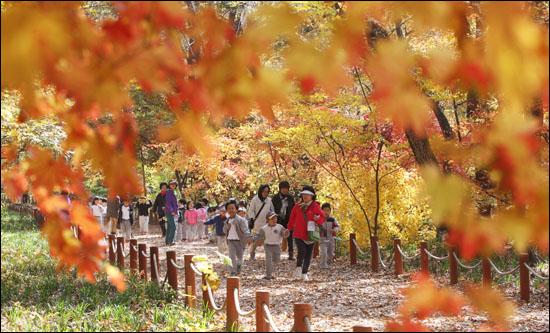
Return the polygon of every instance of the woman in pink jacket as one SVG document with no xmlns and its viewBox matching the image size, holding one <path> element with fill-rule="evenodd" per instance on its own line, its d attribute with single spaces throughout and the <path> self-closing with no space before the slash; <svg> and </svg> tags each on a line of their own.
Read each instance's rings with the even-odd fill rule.
<svg viewBox="0 0 550 333">
<path fill-rule="evenodd" d="M 309 220 L 321 226 L 325 221 L 325 217 L 319 203 L 315 201 L 316 197 L 313 187 L 309 186 L 305 186 L 300 194 L 302 200 L 295 205 L 291 213 L 288 225 L 288 230 L 293 230 L 293 234 L 298 250 L 297 260 L 295 272 L 295 277 L 300 278 L 304 280 L 308 280 L 308 271 L 312 256 L 314 246 L 314 242 L 308 240 L 307 224 Z"/>
</svg>

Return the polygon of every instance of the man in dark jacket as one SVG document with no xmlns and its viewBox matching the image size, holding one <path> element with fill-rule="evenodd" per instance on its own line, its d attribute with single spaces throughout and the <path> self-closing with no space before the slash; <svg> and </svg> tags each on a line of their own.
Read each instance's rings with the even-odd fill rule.
<svg viewBox="0 0 550 333">
<path fill-rule="evenodd" d="M 165 222 L 165 207 L 166 199 L 165 197 L 168 189 L 168 185 L 166 182 L 162 182 L 160 185 L 161 192 L 159 192 L 155 200 L 153 205 L 152 210 L 157 216 L 162 233 L 162 237 L 165 237 L 166 233 Z"/>
<path fill-rule="evenodd" d="M 278 223 L 282 225 L 286 229 L 288 224 L 291 212 L 295 204 L 294 198 L 289 192 L 289 184 L 286 180 L 279 183 L 279 193 L 273 197 L 272 201 L 275 211 L 278 216 Z M 293 235 L 292 230 L 288 239 L 288 248 L 289 260 L 294 260 L 293 253 L 294 252 Z"/>
</svg>

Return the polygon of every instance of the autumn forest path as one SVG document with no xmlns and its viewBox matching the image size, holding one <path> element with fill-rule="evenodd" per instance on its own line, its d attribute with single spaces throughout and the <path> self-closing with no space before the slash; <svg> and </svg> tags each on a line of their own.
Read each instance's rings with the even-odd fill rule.
<svg viewBox="0 0 550 333">
<path fill-rule="evenodd" d="M 339 257 L 331 264 L 329 271 L 321 271 L 319 257 L 313 259 L 310 268 L 310 281 L 305 282 L 296 280 L 291 276 L 296 262 L 287 260 L 287 253 L 282 254 L 281 263 L 277 265 L 274 271 L 275 280 L 264 280 L 265 272 L 265 258 L 263 247 L 259 247 L 254 261 L 245 260 L 240 277 L 240 298 L 241 308 L 246 312 L 254 307 L 255 295 L 256 290 L 268 290 L 270 294 L 270 306 L 275 322 L 282 331 L 289 330 L 293 323 L 293 303 L 310 303 L 312 307 L 312 330 L 317 331 L 351 331 L 354 325 L 372 326 L 375 331 L 383 331 L 385 322 L 396 317 L 399 304 L 404 300 L 401 290 L 410 285 L 410 274 L 405 274 L 396 278 L 392 272 L 371 273 L 365 267 L 365 263 L 360 262 L 358 266 L 350 268 L 348 255 Z M 220 287 L 214 294 L 217 305 L 222 304 L 226 296 L 226 278 L 229 274 L 226 266 L 222 265 L 216 254 L 217 247 L 204 240 L 191 243 L 177 243 L 173 246 L 165 246 L 158 224 L 149 224 L 150 236 L 137 236 L 138 243 L 146 243 L 148 247 L 158 245 L 160 261 L 159 266 L 161 279 L 164 279 L 166 272 L 166 251 L 176 250 L 178 264 L 183 264 L 183 254 L 207 255 L 222 281 Z M 525 304 L 517 301 L 518 288 L 510 282 L 509 286 L 499 286 L 505 295 L 516 305 L 517 311 L 510 326 L 515 331 L 548 331 L 549 302 L 543 291 L 533 292 L 531 303 Z M 486 316 L 475 313 L 471 307 L 467 306 L 459 317 L 447 317 L 436 314 L 422 322 L 435 331 L 477 331 L 488 321 Z M 254 316 L 240 319 L 241 331 L 255 331 Z M 433 279 L 438 285 L 448 285 L 448 276 L 438 276 Z M 180 287 L 184 280 L 183 270 L 177 272 Z M 197 277 L 197 297 L 201 302 L 200 281 Z M 139 233 L 139 226 L 134 223 L 133 230 L 134 234 Z M 462 281 L 456 288 L 462 291 L 466 282 Z M 216 315 L 225 317 L 225 311 Z"/>
</svg>

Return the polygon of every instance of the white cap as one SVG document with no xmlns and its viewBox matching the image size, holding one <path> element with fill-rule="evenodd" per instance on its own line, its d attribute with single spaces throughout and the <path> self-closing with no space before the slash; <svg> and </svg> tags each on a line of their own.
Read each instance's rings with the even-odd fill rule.
<svg viewBox="0 0 550 333">
<path fill-rule="evenodd" d="M 300 196 L 303 194 L 308 194 L 314 196 L 312 195 L 316 195 L 315 194 L 308 190 L 304 190 L 300 192 L 299 195 Z"/>
</svg>

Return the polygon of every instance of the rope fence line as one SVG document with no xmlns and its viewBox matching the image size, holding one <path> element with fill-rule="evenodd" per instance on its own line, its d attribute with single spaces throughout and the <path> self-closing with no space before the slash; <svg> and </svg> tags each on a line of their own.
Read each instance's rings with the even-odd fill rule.
<svg viewBox="0 0 550 333">
<path fill-rule="evenodd" d="M 130 254 L 130 252 L 126 253 L 125 254 L 124 247 L 121 247 L 120 249 L 122 253 L 122 256 L 125 258 L 129 256 Z"/>
<path fill-rule="evenodd" d="M 424 250 L 424 251 L 429 257 L 438 261 L 443 261 L 449 259 L 449 255 L 447 255 L 443 257 L 439 257 L 434 255 L 425 249 Z"/>
<path fill-rule="evenodd" d="M 337 240 L 335 241 L 344 242 L 350 242 L 350 239 L 345 240 L 337 237 L 333 237 Z"/>
<path fill-rule="evenodd" d="M 381 255 L 380 244 L 377 242 L 376 241 L 378 252 L 379 261 L 384 269 L 386 269 L 391 268 L 392 262 L 393 264 L 394 256 L 392 256 L 390 262 L 387 264 L 385 264 L 383 260 Z"/>
<path fill-rule="evenodd" d="M 152 255 L 152 259 L 154 263 L 153 267 L 155 271 L 155 275 L 158 282 L 160 279 L 160 277 L 158 271 L 158 263 L 155 252 Z"/>
<path fill-rule="evenodd" d="M 177 265 L 175 261 L 172 259 L 170 259 L 170 262 L 175 268 L 180 269 L 185 269 L 185 265 L 181 266 Z"/>
<path fill-rule="evenodd" d="M 196 268 L 196 267 L 192 261 L 190 264 L 191 269 L 198 275 L 201 276 L 202 274 L 202 272 Z"/>
<path fill-rule="evenodd" d="M 477 264 L 473 265 L 472 266 L 463 264 L 457 256 L 455 252 L 453 252 L 453 255 L 457 262 L 459 266 L 460 266 L 466 269 L 470 269 L 470 270 L 474 269 L 479 266 L 482 262 L 482 260 L 480 260 Z"/>
<path fill-rule="evenodd" d="M 365 255 L 366 253 L 365 251 L 364 253 L 358 245 L 355 239 L 353 239 L 353 243 L 354 243 L 356 248 L 359 252 L 360 254 Z"/>
<path fill-rule="evenodd" d="M 410 260 L 415 259 L 420 256 L 421 253 L 419 251 L 417 254 L 410 256 L 405 255 L 400 246 L 401 245 L 397 245 L 397 248 L 402 257 L 406 260 Z"/>
<path fill-rule="evenodd" d="M 113 241 L 111 241 L 111 245 L 113 250 L 114 250 L 115 254 L 118 250 L 118 247 L 114 245 L 117 244 Z"/>
<path fill-rule="evenodd" d="M 248 317 L 253 315 L 256 311 L 255 307 L 251 310 L 247 312 L 245 312 L 240 308 L 239 295 L 239 289 L 237 288 L 232 289 L 234 290 L 234 295 L 235 307 L 238 314 L 242 317 Z"/>
<path fill-rule="evenodd" d="M 512 273 L 516 271 L 521 267 L 518 265 L 514 268 L 508 271 L 500 271 L 496 266 L 493 261 L 489 258 L 488 259 L 488 260 L 490 264 L 495 271 L 496 274 L 499 275 L 507 275 Z"/>
<path fill-rule="evenodd" d="M 209 301 L 215 313 L 222 311 L 226 308 L 227 299 L 225 299 L 222 305 L 223 306 L 217 307 L 213 295 L 212 290 L 209 284 L 208 283 L 206 284 L 207 288 Z"/>
<path fill-rule="evenodd" d="M 271 328 L 274 332 L 281 332 L 279 328 L 276 325 L 274 321 L 269 308 L 267 304 L 265 302 L 261 304 L 264 312 L 264 317 L 268 322 Z"/>
<path fill-rule="evenodd" d="M 308 332 L 312 332 L 311 324 L 310 320 L 308 316 L 306 316 L 303 318 L 307 331 Z"/>
<path fill-rule="evenodd" d="M 512 269 L 507 271 L 501 271 L 490 258 L 485 258 L 473 265 L 467 265 L 460 261 L 456 251 L 456 246 L 451 246 L 447 255 L 442 257 L 438 257 L 427 250 L 427 242 L 422 242 L 422 246 L 419 252 L 413 255 L 406 255 L 400 245 L 400 239 L 395 239 L 394 249 L 398 253 L 394 253 L 387 264 L 382 258 L 380 245 L 377 240 L 377 237 L 371 237 L 372 246 L 376 246 L 378 249 L 371 248 L 371 252 L 375 253 L 377 251 L 379 262 L 385 269 L 391 268 L 393 262 L 395 261 L 396 271 L 397 275 L 397 267 L 402 265 L 401 259 L 410 260 L 422 256 L 422 265 L 428 267 L 428 258 L 440 261 L 449 259 L 454 267 L 458 265 L 463 268 L 472 270 L 484 263 L 484 281 L 488 270 L 488 284 L 492 283 L 490 273 L 492 268 L 499 275 L 505 275 L 514 273 L 518 268 L 520 271 L 520 284 L 528 286 L 520 288 L 521 299 L 528 301 L 529 287 L 529 274 L 532 273 L 536 277 L 543 280 L 549 280 L 548 276 L 541 275 L 533 268 L 529 266 L 528 254 L 520 253 L 520 264 Z M 264 317 L 267 321 L 264 325 L 269 324 L 274 331 L 279 331 L 269 310 L 269 305 L 265 304 L 259 305 L 250 311 L 245 312 L 240 308 L 238 283 L 237 287 L 233 289 L 232 302 L 231 306 L 237 315 L 243 317 L 250 316 L 257 312 L 258 316 Z M 143 251 L 138 250 L 135 246 L 130 243 L 131 248 L 145 258 L 152 258 L 152 266 L 157 281 L 160 281 L 158 253 L 152 253 L 148 255 Z M 214 301 L 213 292 L 207 282 L 206 287 L 208 293 L 203 293 L 203 299 L 206 298 L 210 301 L 211 307 L 216 313 L 226 308 L 229 311 L 228 301 L 231 297 L 226 298 L 222 306 L 217 306 Z M 298 330 L 305 331 L 304 323 L 307 327 L 307 331 L 311 331 L 311 324 L 309 314 L 307 316 L 299 316 L 295 317 L 295 323 L 294 327 Z M 355 238 L 355 234 L 350 234 L 350 239 L 335 238 L 336 241 L 343 242 L 349 242 L 353 241 L 355 248 L 362 254 L 367 253 L 360 249 Z M 120 239 L 125 240 L 120 237 L 117 239 L 116 246 L 114 240 L 110 242 L 112 249 L 116 251 L 119 247 L 123 257 L 128 257 L 131 253 L 125 253 L 124 248 L 119 245 Z M 183 266 L 179 266 L 176 259 L 167 259 L 169 269 L 184 269 L 187 264 Z M 200 275 L 205 275 L 197 269 L 192 261 L 189 265 L 193 272 Z M 78 235 L 78 225 L 71 228 L 77 237 Z M 169 279 L 169 274 L 167 273 L 162 284 L 162 288 Z M 23 205 L 21 205 L 24 212 L 36 215 L 37 212 L 28 212 Z M 456 277 L 456 267 L 454 275 L 451 268 L 451 276 Z M 523 295 L 527 287 L 527 296 Z M 259 312 L 267 309 L 263 315 Z M 122 259 L 122 268 L 124 264 L 124 259 Z M 525 282 L 524 275 L 528 275 Z M 175 287 L 177 290 L 177 279 Z M 451 278 L 451 285 L 457 282 L 453 283 Z M 192 293 L 196 293 L 193 289 Z"/>
<path fill-rule="evenodd" d="M 523 264 L 528 270 L 530 272 L 538 278 L 544 280 L 549 280 L 549 278 L 547 275 L 546 277 L 539 274 L 530 267 L 527 263 L 523 263 Z"/>
</svg>

